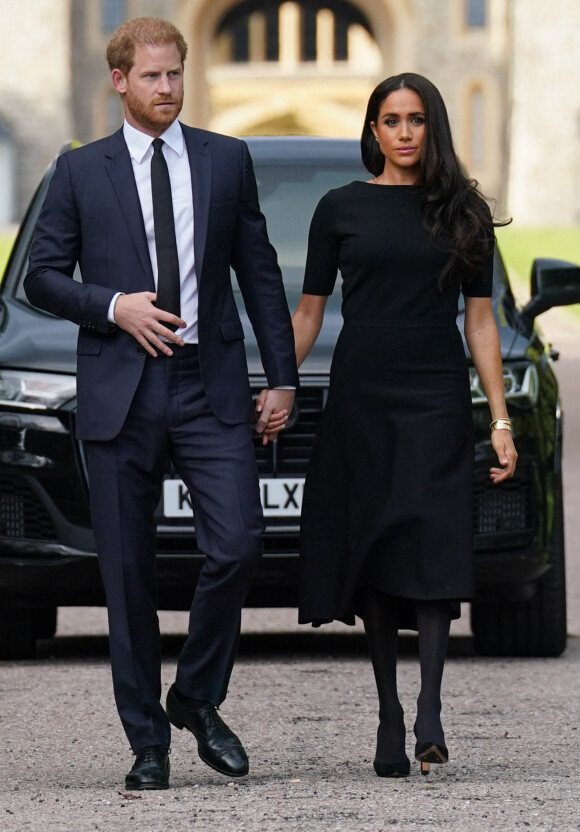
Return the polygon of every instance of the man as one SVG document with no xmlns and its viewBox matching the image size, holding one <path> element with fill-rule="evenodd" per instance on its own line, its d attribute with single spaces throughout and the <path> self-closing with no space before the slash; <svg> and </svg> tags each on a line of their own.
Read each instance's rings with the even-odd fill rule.
<svg viewBox="0 0 580 832">
<path fill-rule="evenodd" d="M 250 426 L 251 404 L 242 328 L 231 287 L 230 266 L 234 269 L 259 346 L 269 387 L 260 397 L 257 428 L 267 442 L 283 424 L 293 400 L 297 377 L 292 330 L 279 269 L 259 208 L 251 160 L 244 142 L 181 125 L 177 120 L 183 101 L 183 68 L 187 47 L 180 32 L 167 21 L 144 17 L 126 22 L 113 35 L 106 49 L 112 81 L 123 102 L 126 123 L 116 134 L 60 156 L 36 230 L 25 287 L 32 304 L 79 324 L 77 433 L 87 452 L 93 526 L 108 606 L 112 672 L 117 709 L 137 760 L 125 779 L 127 789 L 168 788 L 170 724 L 187 728 L 196 736 L 200 758 L 229 777 L 247 774 L 249 763 L 241 742 L 215 712 L 225 696 L 238 644 L 241 610 L 261 548 L 263 522 Z M 165 712 L 160 703 L 160 642 L 156 603 L 156 528 L 154 515 L 169 457 L 192 494 L 198 546 L 206 555 L 192 603 L 188 638 L 178 660 L 176 680 L 168 692 Z M 83 283 L 71 279 L 78 260 Z"/>
</svg>

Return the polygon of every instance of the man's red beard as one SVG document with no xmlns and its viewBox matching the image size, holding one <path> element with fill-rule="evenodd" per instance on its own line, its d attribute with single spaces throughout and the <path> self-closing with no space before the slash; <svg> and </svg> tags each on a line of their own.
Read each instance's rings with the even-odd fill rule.
<svg viewBox="0 0 580 832">
<path fill-rule="evenodd" d="M 127 90 L 124 97 L 124 101 L 131 115 L 135 121 L 143 127 L 149 130 L 162 130 L 167 128 L 177 117 L 181 111 L 183 103 L 183 97 L 160 98 L 150 104 L 145 102 L 132 92 L 130 86 L 127 86 Z M 160 103 L 172 103 L 176 106 L 167 109 L 155 106 Z"/>
</svg>

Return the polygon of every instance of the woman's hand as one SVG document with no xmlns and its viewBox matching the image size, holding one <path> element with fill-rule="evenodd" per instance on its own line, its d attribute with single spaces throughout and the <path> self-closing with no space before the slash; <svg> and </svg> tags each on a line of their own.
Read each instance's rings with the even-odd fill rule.
<svg viewBox="0 0 580 832">
<path fill-rule="evenodd" d="M 266 445 L 269 441 L 273 441 L 277 435 L 285 426 L 294 400 L 295 390 L 281 389 L 265 389 L 261 391 L 256 401 L 255 415 L 257 420 L 256 427 L 257 432 L 262 436 L 262 444 Z"/>
<path fill-rule="evenodd" d="M 495 485 L 512 477 L 515 471 L 517 455 L 511 432 L 505 429 L 498 429 L 491 432 L 491 439 L 492 445 L 498 457 L 500 468 L 492 467 L 490 470 L 490 477 Z"/>
</svg>

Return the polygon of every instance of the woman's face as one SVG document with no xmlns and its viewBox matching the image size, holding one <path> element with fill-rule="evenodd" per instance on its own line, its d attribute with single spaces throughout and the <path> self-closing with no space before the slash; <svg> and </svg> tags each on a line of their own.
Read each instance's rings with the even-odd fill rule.
<svg viewBox="0 0 580 832">
<path fill-rule="evenodd" d="M 389 172 L 398 176 L 412 173 L 416 175 L 420 174 L 421 152 L 426 133 L 426 122 L 423 102 L 416 92 L 407 88 L 401 88 L 388 95 L 381 105 L 376 123 L 369 123 L 385 159 L 385 173 L 388 177 Z"/>
</svg>

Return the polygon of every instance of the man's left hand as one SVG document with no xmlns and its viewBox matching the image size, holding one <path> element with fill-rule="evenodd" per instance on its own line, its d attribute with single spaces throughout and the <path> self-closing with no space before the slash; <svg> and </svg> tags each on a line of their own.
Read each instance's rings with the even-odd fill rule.
<svg viewBox="0 0 580 832">
<path fill-rule="evenodd" d="M 276 438 L 277 434 L 285 427 L 287 419 L 292 407 L 295 395 L 295 390 L 290 389 L 269 389 L 261 391 L 256 402 L 256 430 L 262 437 L 264 445 Z"/>
</svg>

